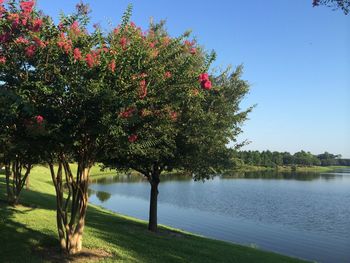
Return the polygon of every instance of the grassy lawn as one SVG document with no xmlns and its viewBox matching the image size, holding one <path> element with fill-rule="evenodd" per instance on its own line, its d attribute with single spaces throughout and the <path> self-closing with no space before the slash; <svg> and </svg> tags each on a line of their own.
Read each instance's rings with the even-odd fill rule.
<svg viewBox="0 0 350 263">
<path fill-rule="evenodd" d="M 88 207 L 87 224 L 84 234 L 83 247 L 105 250 L 113 256 L 100 261 L 103 262 L 187 262 L 295 262 L 301 262 L 300 260 L 294 259 L 276 254 L 262 251 L 256 249 L 209 239 L 161 226 L 159 234 L 154 234 L 147 231 L 146 222 L 132 218 L 122 216 L 92 205 Z M 2 241 L 0 248 L 0 262 L 48 262 L 42 251 L 48 248 L 58 247 L 55 218 L 55 203 L 54 190 L 48 170 L 43 167 L 36 167 L 31 174 L 30 183 L 30 190 L 24 190 L 21 199 L 22 204 L 15 208 L 8 207 L 5 202 L 0 201 L 0 234 Z M 0 174 L 0 199 L 6 200 L 4 176 Z M 93 173 L 100 173 L 99 169 L 94 169 Z"/>
</svg>

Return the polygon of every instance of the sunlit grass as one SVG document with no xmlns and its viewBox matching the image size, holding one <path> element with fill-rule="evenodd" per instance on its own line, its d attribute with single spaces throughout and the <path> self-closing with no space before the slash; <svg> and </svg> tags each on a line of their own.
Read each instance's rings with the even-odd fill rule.
<svg viewBox="0 0 350 263">
<path fill-rule="evenodd" d="M 299 260 L 234 244 L 209 239 L 183 232 L 167 227 L 161 227 L 158 234 L 151 233 L 147 230 L 146 222 L 129 217 L 119 215 L 95 206 L 90 205 L 88 209 L 87 222 L 83 241 L 85 247 L 102 249 L 111 253 L 113 258 L 107 258 L 102 262 L 216 262 L 300 262 Z M 0 262 L 44 262 L 39 253 L 34 251 L 39 247 L 54 247 L 58 245 L 57 240 L 55 202 L 54 191 L 48 169 L 44 167 L 39 166 L 34 169 L 30 179 L 30 190 L 24 190 L 21 200 L 22 205 L 15 208 L 8 207 L 4 201 L 0 202 L 0 235 L 3 240 L 0 251 Z M 4 176 L 0 174 L 0 199 L 5 200 L 5 191 Z M 93 175 L 99 173 L 99 168 L 95 167 L 92 171 Z"/>
</svg>

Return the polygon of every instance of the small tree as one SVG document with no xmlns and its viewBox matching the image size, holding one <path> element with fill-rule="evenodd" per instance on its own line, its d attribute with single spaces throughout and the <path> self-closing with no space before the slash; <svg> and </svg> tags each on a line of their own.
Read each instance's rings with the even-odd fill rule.
<svg viewBox="0 0 350 263">
<path fill-rule="evenodd" d="M 176 168 L 183 169 L 191 172 L 196 179 L 210 178 L 215 172 L 215 168 L 222 167 L 230 162 L 230 152 L 226 147 L 230 139 L 234 140 L 240 131 L 238 126 L 246 117 L 247 112 L 238 113 L 239 109 L 238 104 L 248 90 L 247 83 L 239 79 L 241 67 L 229 77 L 228 71 L 213 79 L 214 89 L 208 75 L 205 72 L 216 55 L 206 55 L 202 49 L 193 42 L 186 40 L 187 34 L 178 38 L 172 39 L 167 35 L 162 23 L 157 25 L 151 24 L 149 33 L 145 38 L 154 50 L 151 54 L 158 54 L 148 63 L 143 63 L 144 71 L 147 76 L 148 90 L 147 95 L 136 101 L 134 106 L 127 109 L 120 114 L 120 119 L 132 119 L 124 129 L 130 134 L 127 140 L 118 144 L 113 142 L 103 162 L 108 166 L 133 169 L 138 171 L 146 177 L 151 185 L 149 221 L 148 230 L 157 231 L 157 199 L 161 173 L 166 170 L 170 171 Z"/>
<path fill-rule="evenodd" d="M 39 155 L 40 151 L 35 142 L 40 134 L 44 132 L 45 119 L 35 111 L 35 87 L 40 84 L 37 73 L 35 69 L 37 54 L 42 53 L 46 44 L 42 41 L 43 33 L 40 29 L 45 18 L 39 13 L 33 11 L 34 1 L 23 1 L 18 4 L 14 1 L 9 1 L 6 9 L 1 0 L 0 5 L 0 105 L 1 118 L 0 122 L 2 162 L 5 164 L 8 199 L 11 204 L 17 204 L 22 189 L 30 173 L 31 169 L 34 164 L 39 162 Z"/>
</svg>

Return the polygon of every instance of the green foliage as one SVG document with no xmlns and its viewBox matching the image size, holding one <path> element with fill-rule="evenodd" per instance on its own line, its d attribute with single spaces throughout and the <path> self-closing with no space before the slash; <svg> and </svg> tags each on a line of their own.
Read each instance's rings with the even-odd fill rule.
<svg viewBox="0 0 350 263">
<path fill-rule="evenodd" d="M 244 164 L 249 165 L 271 167 L 275 167 L 283 165 L 286 166 L 293 166 L 297 165 L 302 166 L 338 166 L 336 165 L 344 166 L 349 165 L 348 159 L 341 159 L 339 155 L 331 154 L 327 152 L 318 155 L 314 155 L 309 152 L 302 151 L 294 153 L 293 155 L 288 152 L 272 152 L 267 150 L 262 152 L 256 151 L 239 151 L 234 154 L 235 158 L 240 159 Z"/>
</svg>

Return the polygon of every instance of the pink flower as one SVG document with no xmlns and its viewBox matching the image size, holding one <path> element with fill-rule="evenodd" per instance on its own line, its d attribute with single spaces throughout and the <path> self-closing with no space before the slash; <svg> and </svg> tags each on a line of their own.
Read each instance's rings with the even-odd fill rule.
<svg viewBox="0 0 350 263">
<path fill-rule="evenodd" d="M 121 45 L 123 50 L 125 50 L 127 47 L 127 42 L 128 42 L 126 37 L 122 37 L 120 40 L 120 45 Z"/>
<path fill-rule="evenodd" d="M 6 62 L 6 58 L 1 56 L 0 57 L 0 64 L 5 64 Z"/>
<path fill-rule="evenodd" d="M 192 42 L 191 42 L 187 40 L 183 42 L 185 43 L 184 44 L 188 47 L 192 47 L 194 44 L 193 40 Z"/>
<path fill-rule="evenodd" d="M 61 32 L 64 28 L 64 26 L 62 22 L 61 21 L 58 25 L 58 28 Z"/>
<path fill-rule="evenodd" d="M 155 43 L 153 42 L 152 41 L 149 45 L 150 48 L 154 48 L 155 47 Z"/>
<path fill-rule="evenodd" d="M 79 48 L 75 48 L 73 52 L 74 58 L 76 61 L 79 60 L 81 60 L 82 56 L 81 52 Z"/>
<path fill-rule="evenodd" d="M 94 65 L 94 59 L 92 55 L 93 54 L 88 53 L 90 54 L 87 54 L 85 59 L 87 64 L 89 68 L 92 68 Z"/>
<path fill-rule="evenodd" d="M 129 118 L 133 116 L 133 113 L 137 110 L 133 107 L 131 107 L 127 109 L 119 114 L 120 117 L 125 118 Z"/>
<path fill-rule="evenodd" d="M 200 82 L 204 81 L 209 80 L 209 76 L 208 73 L 203 73 L 199 75 L 199 80 Z"/>
<path fill-rule="evenodd" d="M 109 63 L 109 66 L 108 66 L 111 71 L 111 72 L 115 72 L 116 67 L 116 63 L 114 59 Z"/>
<path fill-rule="evenodd" d="M 33 40 L 36 44 L 38 46 L 41 48 L 45 48 L 46 46 L 46 45 L 41 39 L 37 37 L 33 37 Z"/>
<path fill-rule="evenodd" d="M 36 115 L 38 116 L 35 116 L 35 121 L 36 119 L 37 124 L 42 124 L 44 120 L 44 117 L 40 115 Z"/>
<path fill-rule="evenodd" d="M 36 47 L 37 46 L 32 45 L 30 46 L 25 49 L 25 52 L 27 57 L 33 57 L 35 55 Z"/>
<path fill-rule="evenodd" d="M 29 44 L 29 40 L 24 38 L 25 37 L 18 37 L 15 41 L 16 44 Z"/>
<path fill-rule="evenodd" d="M 20 6 L 24 13 L 28 14 L 32 12 L 33 10 L 33 6 L 34 8 L 35 2 L 33 1 L 25 1 L 27 2 L 22 2 L 21 1 Z"/>
<path fill-rule="evenodd" d="M 21 22 L 23 26 L 26 26 L 28 21 L 28 19 L 29 18 L 26 17 L 22 18 Z"/>
<path fill-rule="evenodd" d="M 32 31 L 37 32 L 39 31 L 42 26 L 43 22 L 42 19 L 38 19 L 40 18 L 36 19 L 33 21 Z"/>
<path fill-rule="evenodd" d="M 195 48 L 191 48 L 190 50 L 190 54 L 194 55 L 195 53 L 196 55 L 197 49 Z"/>
<path fill-rule="evenodd" d="M 5 0 L 0 0 L 0 5 L 2 5 L 4 1 Z"/>
<path fill-rule="evenodd" d="M 15 27 L 17 27 L 20 21 L 20 19 L 19 14 L 15 13 L 10 13 L 8 16 L 8 21 L 9 19 L 12 23 L 12 26 Z"/>
<path fill-rule="evenodd" d="M 170 117 L 172 121 L 176 121 L 178 116 L 177 113 L 178 112 L 173 111 L 171 112 L 170 113 Z"/>
<path fill-rule="evenodd" d="M 70 29 L 71 29 L 74 34 L 79 34 L 80 32 L 79 23 L 76 21 L 75 20 L 72 24 Z"/>
<path fill-rule="evenodd" d="M 133 143 L 137 141 L 138 137 L 136 134 L 133 134 L 128 137 L 128 141 L 131 143 Z"/>
<path fill-rule="evenodd" d="M 201 85 L 202 88 L 208 90 L 210 90 L 212 86 L 212 84 L 210 80 L 209 79 L 209 75 L 207 73 L 203 73 L 199 75 L 199 81 Z"/>
<path fill-rule="evenodd" d="M 146 80 L 141 80 L 140 83 L 139 98 L 142 99 L 146 97 L 147 95 L 147 87 Z"/>
<path fill-rule="evenodd" d="M 171 72 L 167 71 L 167 73 L 166 71 L 164 77 L 167 78 L 171 78 L 172 75 Z"/>
<path fill-rule="evenodd" d="M 201 85 L 203 89 L 210 90 L 212 86 L 212 84 L 210 80 L 204 80 L 206 81 L 202 81 Z"/>
</svg>

